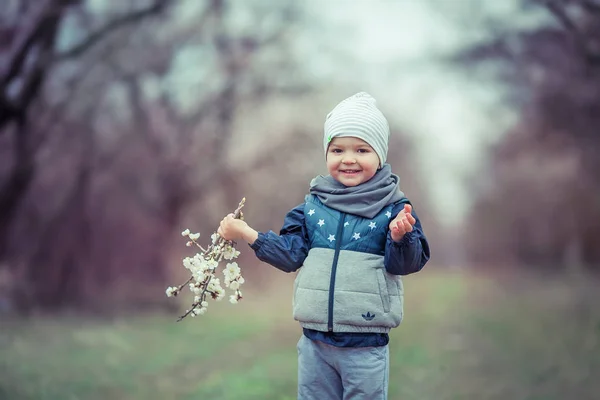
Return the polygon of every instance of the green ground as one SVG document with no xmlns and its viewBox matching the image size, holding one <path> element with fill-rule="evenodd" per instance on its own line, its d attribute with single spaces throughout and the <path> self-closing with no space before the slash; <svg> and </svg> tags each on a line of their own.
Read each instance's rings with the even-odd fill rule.
<svg viewBox="0 0 600 400">
<path fill-rule="evenodd" d="M 70 318 L 0 321 L 0 399 L 162 399 L 296 399 L 296 345 L 300 331 L 289 315 L 291 285 L 287 280 L 282 290 L 261 295 L 247 293 L 245 303 L 234 306 L 225 303 L 213 306 L 205 316 L 176 323 L 173 316 L 156 315 L 121 318 L 109 322 Z M 402 327 L 392 332 L 390 399 L 495 399 L 509 400 L 600 399 L 600 309 L 600 285 L 590 280 L 529 277 L 509 278 L 477 276 L 464 272 L 439 272 L 432 269 L 405 280 L 406 294 L 405 319 Z"/>
</svg>

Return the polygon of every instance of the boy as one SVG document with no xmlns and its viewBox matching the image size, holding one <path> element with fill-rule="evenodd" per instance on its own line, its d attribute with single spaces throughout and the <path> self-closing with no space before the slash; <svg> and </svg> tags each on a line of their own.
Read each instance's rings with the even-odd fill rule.
<svg viewBox="0 0 600 400">
<path fill-rule="evenodd" d="M 246 240 L 259 259 L 286 272 L 299 270 L 294 285 L 293 316 L 304 329 L 298 344 L 298 399 L 387 399 L 389 368 L 388 332 L 399 325 L 403 316 L 403 288 L 400 276 L 420 271 L 428 260 L 430 255 L 428 243 L 410 203 L 399 189 L 399 177 L 393 174 L 386 160 L 390 132 L 388 122 L 376 105 L 376 100 L 362 91 L 342 101 L 327 116 L 324 128 L 324 148 L 329 176 L 318 176 L 312 180 L 305 202 L 288 213 L 279 235 L 273 232 L 259 233 L 246 223 L 229 215 L 222 220 L 218 232 L 225 240 Z"/>
</svg>

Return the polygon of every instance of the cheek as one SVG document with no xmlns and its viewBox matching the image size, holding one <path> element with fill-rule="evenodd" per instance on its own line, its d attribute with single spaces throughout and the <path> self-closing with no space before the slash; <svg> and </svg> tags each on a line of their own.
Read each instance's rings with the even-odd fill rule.
<svg viewBox="0 0 600 400">
<path fill-rule="evenodd" d="M 370 159 L 368 163 L 365 163 L 364 167 L 363 167 L 365 171 L 371 177 L 376 174 L 377 171 L 379 166 L 378 159 L 377 162 L 371 160 Z"/>
<path fill-rule="evenodd" d="M 333 167 L 333 166 L 330 160 L 328 160 L 326 164 L 327 169 L 330 174 L 336 169 L 334 168 Z"/>
<path fill-rule="evenodd" d="M 336 169 L 338 164 L 336 157 L 332 156 L 328 156 L 326 160 L 326 164 L 328 169 Z"/>
<path fill-rule="evenodd" d="M 370 170 L 374 171 L 375 173 L 379 168 L 379 159 L 380 158 L 376 157 L 371 160 L 370 160 L 369 164 Z"/>
<path fill-rule="evenodd" d="M 367 170 L 366 171 L 366 177 L 365 177 L 367 180 L 370 179 L 376 174 L 377 170 L 375 169 L 369 169 Z"/>
</svg>

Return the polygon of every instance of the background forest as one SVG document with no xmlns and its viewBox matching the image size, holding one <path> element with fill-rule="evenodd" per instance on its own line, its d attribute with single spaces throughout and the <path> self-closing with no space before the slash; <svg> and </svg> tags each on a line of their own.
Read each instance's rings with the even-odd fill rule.
<svg viewBox="0 0 600 400">
<path fill-rule="evenodd" d="M 165 289 L 186 279 L 180 259 L 191 254 L 179 232 L 186 229 L 202 234 L 198 242 L 207 244 L 219 221 L 245 197 L 244 217 L 257 229 L 279 231 L 286 212 L 304 200 L 310 178 L 326 172 L 321 143 L 324 117 L 338 101 L 358 91 L 371 92 L 391 123 L 392 135 L 388 159 L 421 219 L 432 249 L 432 260 L 421 273 L 405 278 L 407 318 L 392 336 L 391 399 L 591 399 L 600 397 L 600 329 L 599 293 L 600 236 L 600 3 L 596 0 L 414 1 L 318 0 L 0 0 L 0 399 L 167 399 L 172 398 L 295 399 L 297 325 L 291 318 L 291 286 L 294 278 L 257 261 L 251 249 L 241 244 L 239 263 L 246 279 L 244 300 L 239 304 L 212 304 L 206 316 L 174 323 L 190 299 L 167 299 Z"/>
</svg>

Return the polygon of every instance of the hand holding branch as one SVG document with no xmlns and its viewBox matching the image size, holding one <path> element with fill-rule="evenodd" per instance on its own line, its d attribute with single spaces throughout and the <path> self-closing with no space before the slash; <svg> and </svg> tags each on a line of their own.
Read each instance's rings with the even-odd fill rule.
<svg viewBox="0 0 600 400">
<path fill-rule="evenodd" d="M 221 221 L 217 232 L 223 239 L 231 241 L 239 240 L 243 240 L 250 244 L 254 243 L 258 237 L 258 232 L 252 228 L 243 220 L 235 218 L 234 214 L 229 214 Z"/>
<path fill-rule="evenodd" d="M 183 258 L 183 264 L 190 274 L 189 280 L 180 285 L 166 288 L 166 294 L 169 298 L 176 296 L 187 286 L 194 296 L 191 306 L 184 314 L 179 317 L 178 322 L 189 316 L 193 317 L 206 313 L 209 299 L 220 301 L 225 297 L 225 291 L 221 285 L 221 280 L 214 275 L 223 260 L 226 264 L 223 268 L 223 284 L 235 293 L 230 296 L 230 302 L 235 304 L 243 298 L 239 287 L 245 282 L 237 262 L 226 262 L 238 257 L 240 252 L 235 249 L 235 243 L 225 238 L 217 231 L 211 237 L 212 243 L 205 249 L 197 241 L 200 235 L 199 233 L 192 233 L 186 228 L 181 235 L 188 238 L 187 246 L 196 246 L 200 251 L 193 256 Z M 234 213 L 230 214 L 225 218 L 233 225 L 244 227 L 246 223 L 238 219 L 242 217 L 241 211 L 246 199 L 242 199 Z"/>
</svg>

